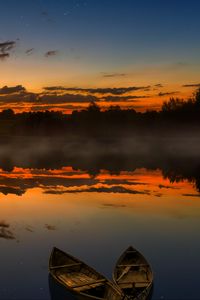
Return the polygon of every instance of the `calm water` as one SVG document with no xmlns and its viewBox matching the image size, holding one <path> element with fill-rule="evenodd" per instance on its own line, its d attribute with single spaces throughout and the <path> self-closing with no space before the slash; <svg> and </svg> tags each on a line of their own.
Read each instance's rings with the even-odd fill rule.
<svg viewBox="0 0 200 300">
<path fill-rule="evenodd" d="M 0 170 L 0 263 L 1 267 L 0 278 L 0 299 L 4 300 L 17 299 L 54 299 L 55 288 L 50 284 L 52 295 L 50 294 L 48 272 L 48 260 L 52 247 L 56 246 L 80 258 L 110 278 L 116 261 L 119 256 L 130 244 L 143 253 L 152 266 L 154 272 L 155 280 L 153 299 L 199 299 L 200 245 L 199 233 L 200 223 L 200 196 L 194 184 L 186 179 L 182 178 L 172 183 L 169 178 L 164 179 L 162 170 L 152 170 L 138 168 L 133 171 L 124 170 L 113 172 L 102 169 L 98 174 L 92 175 L 84 171 L 67 166 L 55 170 L 19 168 L 15 167 L 9 170 Z M 69 295 L 64 299 L 72 299 Z"/>
</svg>

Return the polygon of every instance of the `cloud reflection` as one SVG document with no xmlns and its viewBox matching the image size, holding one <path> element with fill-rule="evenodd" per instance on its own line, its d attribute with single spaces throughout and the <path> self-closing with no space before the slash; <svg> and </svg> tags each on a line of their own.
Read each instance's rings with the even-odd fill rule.
<svg viewBox="0 0 200 300">
<path fill-rule="evenodd" d="M 13 232 L 12 232 L 10 228 L 10 224 L 9 224 L 4 221 L 0 221 L 0 238 L 8 240 L 14 240 L 16 239 Z"/>
</svg>

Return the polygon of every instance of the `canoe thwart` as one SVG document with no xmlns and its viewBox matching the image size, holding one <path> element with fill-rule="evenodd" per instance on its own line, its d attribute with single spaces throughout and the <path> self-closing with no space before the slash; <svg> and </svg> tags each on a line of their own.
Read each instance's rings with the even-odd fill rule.
<svg viewBox="0 0 200 300">
<path fill-rule="evenodd" d="M 73 288 L 77 288 L 82 287 L 86 285 L 91 285 L 99 283 L 102 283 L 106 281 L 106 279 L 102 279 L 98 280 L 95 280 L 88 282 L 83 283 L 71 286 Z"/>
<path fill-rule="evenodd" d="M 149 284 L 149 281 L 135 281 L 137 282 L 129 281 L 125 282 L 127 281 L 123 282 L 120 283 L 122 284 L 134 284 L 132 285 L 144 283 L 146 284 Z"/>
<path fill-rule="evenodd" d="M 52 269 L 50 270 L 63 268 L 76 266 L 83 264 L 81 263 L 72 263 L 74 264 L 70 264 L 55 266 L 50 266 L 50 269 Z"/>
<path fill-rule="evenodd" d="M 149 265 L 147 264 L 121 264 L 116 266 L 117 267 L 135 267 L 133 266 L 137 267 L 142 266 L 140 267 L 147 266 Z"/>
</svg>

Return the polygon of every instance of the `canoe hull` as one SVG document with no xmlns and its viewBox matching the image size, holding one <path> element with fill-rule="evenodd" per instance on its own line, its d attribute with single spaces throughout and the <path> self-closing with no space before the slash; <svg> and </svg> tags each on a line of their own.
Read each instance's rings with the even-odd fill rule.
<svg viewBox="0 0 200 300">
<path fill-rule="evenodd" d="M 141 253 L 132 247 L 129 247 L 120 257 L 118 260 L 113 273 L 113 280 L 115 284 L 119 286 L 122 291 L 129 299 L 134 300 L 134 299 L 141 300 L 146 300 L 151 297 L 151 293 L 153 285 L 153 274 L 150 266 L 147 261 Z"/>
<path fill-rule="evenodd" d="M 56 248 L 54 248 L 51 255 L 49 263 L 49 271 L 51 275 L 59 284 L 63 286 L 71 293 L 76 296 L 77 299 L 82 300 L 96 299 L 97 300 L 119 300 L 126 299 L 120 289 L 118 288 L 102 275 L 95 270 L 78 259 Z"/>
</svg>

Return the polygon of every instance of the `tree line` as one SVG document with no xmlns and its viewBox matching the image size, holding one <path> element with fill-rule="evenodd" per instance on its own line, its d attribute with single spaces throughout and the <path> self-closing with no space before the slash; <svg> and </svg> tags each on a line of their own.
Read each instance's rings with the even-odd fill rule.
<svg viewBox="0 0 200 300">
<path fill-rule="evenodd" d="M 91 102 L 87 108 L 79 111 L 75 110 L 69 115 L 56 111 L 47 111 L 14 113 L 13 109 L 7 109 L 0 112 L 0 135 L 29 136 L 59 136 L 78 136 L 82 137 L 86 136 L 95 137 L 113 137 L 128 136 L 133 134 L 142 135 L 171 133 L 175 130 L 176 132 L 191 129 L 200 131 L 200 87 L 191 98 L 185 100 L 178 98 L 170 98 L 170 100 L 163 103 L 160 111 L 147 110 L 145 113 L 137 112 L 133 109 L 122 109 L 117 105 L 108 107 L 106 110 L 102 110 L 95 102 Z"/>
</svg>

